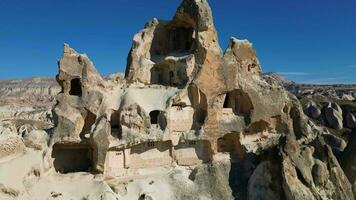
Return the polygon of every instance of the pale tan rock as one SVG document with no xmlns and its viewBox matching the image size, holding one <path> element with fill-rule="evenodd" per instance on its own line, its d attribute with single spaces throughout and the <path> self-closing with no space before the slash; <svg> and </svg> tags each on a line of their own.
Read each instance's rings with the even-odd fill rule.
<svg viewBox="0 0 356 200">
<path fill-rule="evenodd" d="M 279 170 L 278 167 L 274 166 L 271 162 L 265 161 L 266 162 L 262 162 L 258 165 L 249 179 L 248 186 L 248 199 L 254 200 L 261 199 L 282 199 L 283 195 L 281 183 L 278 176 L 276 172 Z"/>
<path fill-rule="evenodd" d="M 283 170 L 284 189 L 287 199 L 353 199 L 352 188 L 350 183 L 343 172 L 337 160 L 333 154 L 330 147 L 321 140 L 320 139 L 315 141 L 316 145 L 302 148 L 296 142 L 293 137 L 289 136 L 284 147 Z"/>
<path fill-rule="evenodd" d="M 261 77 L 262 70 L 254 48 L 249 41 L 231 38 L 229 45 L 223 53 L 220 48 L 211 10 L 206 0 L 183 0 L 172 20 L 168 21 L 154 19 L 147 23 L 142 31 L 136 34 L 130 51 L 124 80 L 103 79 L 96 70 L 93 64 L 85 54 L 79 54 L 68 45 L 64 46 L 63 56 L 59 62 L 59 72 L 57 79 L 63 91 L 56 97 L 58 102 L 54 110 L 55 128 L 50 144 L 54 170 L 58 172 L 69 172 L 82 171 L 100 173 L 108 180 L 116 180 L 137 179 L 137 188 L 152 188 L 153 186 L 142 187 L 144 178 L 153 176 L 155 170 L 165 168 L 176 170 L 185 167 L 196 167 L 193 173 L 185 178 L 184 169 L 179 179 L 186 185 L 191 185 L 191 189 L 182 190 L 181 198 L 198 191 L 203 199 L 221 199 L 246 198 L 257 199 L 266 193 L 265 197 L 295 199 L 353 199 L 350 186 L 329 147 L 318 140 L 323 131 L 306 117 L 297 98 L 284 90 L 273 80 L 267 81 Z M 155 194 L 143 190 L 133 195 L 129 187 L 125 194 L 133 198 L 155 198 Z M 342 115 L 341 107 L 335 104 L 330 104 L 330 109 Z M 167 199 L 171 198 L 171 190 L 160 185 L 167 193 Z M 280 177 L 279 184 L 272 184 L 272 177 Z M 242 172 L 239 180 L 229 180 L 237 177 L 236 172 Z M 261 174 L 270 178 L 259 181 Z M 336 147 L 345 148 L 342 143 Z M 175 185 L 175 190 L 183 187 Z"/>
<path fill-rule="evenodd" d="M 49 139 L 48 133 L 42 130 L 34 130 L 24 135 L 24 141 L 26 146 L 29 147 L 34 148 L 40 150 L 41 150 L 47 147 Z"/>
<path fill-rule="evenodd" d="M 22 140 L 22 138 L 16 135 L 12 134 L 1 134 L 0 137 L 0 158 L 1 160 L 14 158 L 21 155 L 25 152 L 25 146 Z"/>
</svg>

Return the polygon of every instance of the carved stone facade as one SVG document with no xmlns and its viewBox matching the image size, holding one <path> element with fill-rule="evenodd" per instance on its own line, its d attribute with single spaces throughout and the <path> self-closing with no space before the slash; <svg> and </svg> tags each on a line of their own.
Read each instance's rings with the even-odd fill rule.
<svg viewBox="0 0 356 200">
<path fill-rule="evenodd" d="M 79 54 L 65 44 L 63 57 L 59 62 L 59 73 L 57 78 L 63 90 L 57 97 L 58 103 L 54 110 L 56 125 L 52 141 L 54 163 L 59 162 L 57 171 L 73 171 L 76 166 L 61 165 L 66 160 L 57 156 L 56 151 L 71 151 L 73 156 L 84 162 L 83 166 L 78 164 L 80 170 L 85 167 L 110 177 L 126 177 L 135 175 L 135 170 L 174 165 L 190 166 L 206 163 L 212 163 L 219 154 L 229 155 L 233 161 L 239 163 L 247 161 L 250 155 L 258 156 L 265 155 L 272 150 L 279 149 L 279 165 L 283 171 L 284 190 L 290 199 L 297 199 L 298 187 L 303 188 L 303 192 L 319 199 L 325 192 L 322 187 L 315 188 L 318 176 L 314 181 L 311 174 L 318 165 L 318 161 L 335 164 L 333 154 L 325 151 L 319 155 L 312 154 L 313 145 L 322 131 L 305 117 L 297 99 L 273 82 L 267 82 L 261 76 L 261 68 L 254 49 L 249 41 L 232 38 L 225 52 L 221 51 L 210 8 L 206 0 L 184 0 L 170 22 L 154 19 L 146 24 L 144 28 L 134 36 L 132 47 L 128 57 L 128 62 L 124 81 L 120 83 L 110 80 L 104 80 L 97 72 L 93 64 L 85 54 Z M 334 188 L 343 188 L 343 193 L 337 197 L 352 196 L 350 186 L 341 170 L 336 172 L 340 175 L 332 177 L 334 181 L 328 182 Z M 329 171 L 340 168 L 335 165 L 334 169 L 324 169 Z M 305 168 L 303 163 L 311 164 Z M 83 148 L 72 148 L 77 145 Z M 90 166 L 86 165 L 89 159 Z"/>
</svg>

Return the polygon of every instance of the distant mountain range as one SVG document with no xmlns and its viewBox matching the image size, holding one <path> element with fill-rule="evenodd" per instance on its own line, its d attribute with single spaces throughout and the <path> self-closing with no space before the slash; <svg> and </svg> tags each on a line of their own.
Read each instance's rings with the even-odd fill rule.
<svg viewBox="0 0 356 200">
<path fill-rule="evenodd" d="M 8 104 L 13 105 L 22 105 L 22 104 L 42 107 L 53 106 L 55 102 L 54 96 L 59 93 L 61 89 L 54 77 L 36 77 L 27 79 L 19 80 L 0 80 L 0 105 Z M 356 84 L 319 85 L 317 84 L 307 84 L 297 83 L 289 80 L 277 73 L 273 72 L 269 72 L 262 75 L 266 78 L 272 78 L 278 82 L 282 86 L 289 91 L 296 95 L 310 92 L 315 91 L 325 91 L 334 90 L 338 93 L 343 93 L 356 90 Z M 122 80 L 124 75 L 121 73 L 117 73 L 103 77 L 106 79 L 114 79 L 118 77 Z"/>
</svg>

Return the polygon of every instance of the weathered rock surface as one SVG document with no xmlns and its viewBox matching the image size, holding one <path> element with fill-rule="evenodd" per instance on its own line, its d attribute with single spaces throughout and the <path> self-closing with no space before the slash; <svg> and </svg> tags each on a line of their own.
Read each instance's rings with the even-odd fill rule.
<svg viewBox="0 0 356 200">
<path fill-rule="evenodd" d="M 330 105 L 328 105 L 324 112 L 327 124 L 332 128 L 337 129 L 342 129 L 343 127 L 343 117 L 341 108 L 336 104 L 334 103 L 330 103 Z"/>
<path fill-rule="evenodd" d="M 63 90 L 57 97 L 58 103 L 54 110 L 55 121 L 56 125 L 51 143 L 53 151 L 66 151 L 78 154 L 75 150 L 79 145 L 82 150 L 91 151 L 92 170 L 100 172 L 105 176 L 121 180 L 138 173 L 137 169 L 148 169 L 153 167 L 172 166 L 173 162 L 180 166 L 198 166 L 190 177 L 208 199 L 224 199 L 243 198 L 259 199 L 263 197 L 295 199 L 309 198 L 322 199 L 353 199 L 351 187 L 327 144 L 318 145 L 318 137 L 323 131 L 306 118 L 298 101 L 294 96 L 286 92 L 272 80 L 266 82 L 261 75 L 261 67 L 251 43 L 246 40 L 231 38 L 229 45 L 225 51 L 221 52 L 210 8 L 206 0 L 184 0 L 171 21 L 154 19 L 146 24 L 144 28 L 134 36 L 132 48 L 128 56 L 128 62 L 124 80 L 120 84 L 105 80 L 97 73 L 93 64 L 85 54 L 80 54 L 65 44 L 63 56 L 59 63 L 59 71 L 58 80 Z M 330 111 L 326 112 L 329 118 L 328 123 L 337 128 L 342 128 L 342 110 L 337 104 L 330 104 Z M 283 150 L 280 157 L 277 152 L 263 161 L 256 158 L 279 148 Z M 345 144 L 339 141 L 329 139 L 336 149 L 345 149 Z M 226 181 L 228 175 L 231 179 L 238 171 L 244 175 L 235 180 Z M 154 194 L 142 192 L 142 198 L 154 198 Z M 316 119 L 321 115 L 316 108 L 311 112 Z M 262 181 L 257 181 L 261 173 L 268 177 Z M 231 165 L 223 165 L 231 159 Z M 217 170 L 216 165 L 221 166 L 222 170 Z M 280 184 L 273 184 L 274 180 L 278 180 Z M 59 159 L 54 155 L 55 162 Z M 287 137 L 287 143 L 282 142 Z M 78 165 L 80 170 L 84 166 Z"/>
<path fill-rule="evenodd" d="M 265 79 L 273 78 L 282 86 L 287 90 L 295 95 L 299 97 L 311 95 L 314 96 L 323 96 L 329 99 L 334 99 L 351 101 L 355 101 L 356 97 L 356 84 L 334 84 L 330 85 L 326 84 L 316 84 L 298 83 L 288 80 L 279 74 L 272 72 L 268 72 L 263 74 Z"/>
<path fill-rule="evenodd" d="M 310 117 L 314 119 L 318 119 L 321 115 L 321 109 L 317 106 L 315 102 L 311 101 L 308 105 L 305 111 L 306 114 Z"/>
<path fill-rule="evenodd" d="M 54 190 L 43 192 L 45 198 L 82 199 L 272 199 L 354 199 L 352 188 L 331 149 L 343 151 L 346 145 L 341 138 L 324 135 L 324 130 L 306 117 L 297 98 L 283 89 L 274 79 L 265 80 L 262 76 L 262 69 L 255 50 L 250 42 L 232 37 L 225 51 L 221 51 L 210 7 L 206 0 L 183 0 L 172 20 L 168 21 L 153 19 L 134 37 L 124 79 L 119 75 L 114 75 L 106 79 L 101 77 L 86 54 L 78 53 L 66 43 L 64 47 L 63 55 L 58 64 L 59 69 L 57 80 L 61 88 L 53 112 L 54 128 L 46 133 L 20 123 L 13 126 L 19 133 L 16 145 L 26 149 L 26 154 L 10 162 L 19 164 L 24 160 L 29 163 L 20 172 L 19 178 L 24 184 L 13 184 L 9 178 L 0 176 L 0 181 L 9 192 L 0 192 L 0 196 L 5 195 L 20 199 L 28 194 L 39 193 L 38 187 L 42 184 Z M 328 124 L 340 130 L 343 125 L 343 109 L 332 102 L 325 113 L 329 117 Z M 75 186 L 74 181 L 79 184 L 87 196 L 66 187 L 58 187 L 52 183 Z M 315 108 L 310 114 L 316 119 L 321 117 L 314 104 Z M 15 154 L 21 151 L 9 149 L 4 156 Z M 7 132 L 15 129 L 9 125 L 0 130 Z M 0 164 L 0 168 L 9 169 L 10 165 Z M 24 148 L 23 139 L 29 148 Z"/>
<path fill-rule="evenodd" d="M 16 157 L 24 153 L 25 151 L 25 146 L 22 140 L 22 138 L 14 134 L 1 134 L 0 137 L 0 160 L 12 158 Z"/>
<path fill-rule="evenodd" d="M 0 96 L 2 97 L 0 100 L 0 105 L 3 104 L 15 106 L 25 106 L 32 107 L 30 106 L 45 107 L 49 107 L 54 106 L 55 102 L 54 96 L 58 94 L 61 89 L 57 83 L 54 78 L 41 78 L 37 77 L 37 78 L 28 79 L 24 80 L 0 80 Z"/>
<path fill-rule="evenodd" d="M 38 149 L 41 150 L 47 147 L 47 142 L 48 144 L 49 138 L 48 133 L 42 130 L 34 130 L 24 135 L 24 141 L 26 146 L 32 148 Z"/>
<path fill-rule="evenodd" d="M 345 123 L 346 127 L 351 129 L 356 128 L 356 120 L 355 116 L 351 113 L 350 112 L 348 113 L 347 114 L 345 118 Z"/>
<path fill-rule="evenodd" d="M 322 142 L 323 141 L 316 140 L 314 146 L 308 145 L 301 148 L 294 138 L 288 136 L 286 142 L 283 152 L 283 165 L 282 172 L 284 181 L 283 186 L 285 193 L 287 199 L 352 199 L 353 197 L 351 185 L 342 170 L 337 160 L 333 154 L 329 146 Z"/>
<path fill-rule="evenodd" d="M 356 151 L 356 131 L 353 131 L 349 142 L 342 159 L 342 166 L 345 172 L 345 173 L 352 185 L 353 189 L 354 197 L 356 194 L 356 155 L 355 157 Z"/>
<path fill-rule="evenodd" d="M 276 200 L 280 199 L 284 199 L 284 194 L 281 183 L 282 183 L 281 177 L 279 174 L 280 170 L 278 164 L 277 166 L 269 161 L 263 161 L 258 165 L 249 179 L 248 186 L 248 199 L 276 199 Z"/>
</svg>

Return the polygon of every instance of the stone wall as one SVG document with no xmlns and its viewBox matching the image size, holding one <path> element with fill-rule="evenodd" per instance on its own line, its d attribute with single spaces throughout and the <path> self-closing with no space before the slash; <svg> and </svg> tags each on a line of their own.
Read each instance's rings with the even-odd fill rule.
<svg viewBox="0 0 356 200">
<path fill-rule="evenodd" d="M 171 141 L 167 141 L 163 142 L 147 142 L 135 145 L 125 149 L 112 149 L 107 152 L 104 173 L 107 177 L 122 177 L 126 175 L 133 175 L 134 173 L 128 170 L 134 170 L 164 166 L 171 166 L 175 161 L 178 165 L 187 166 L 193 166 L 211 161 L 212 157 L 212 153 L 209 141 L 187 141 L 176 146 L 173 146 Z"/>
</svg>

